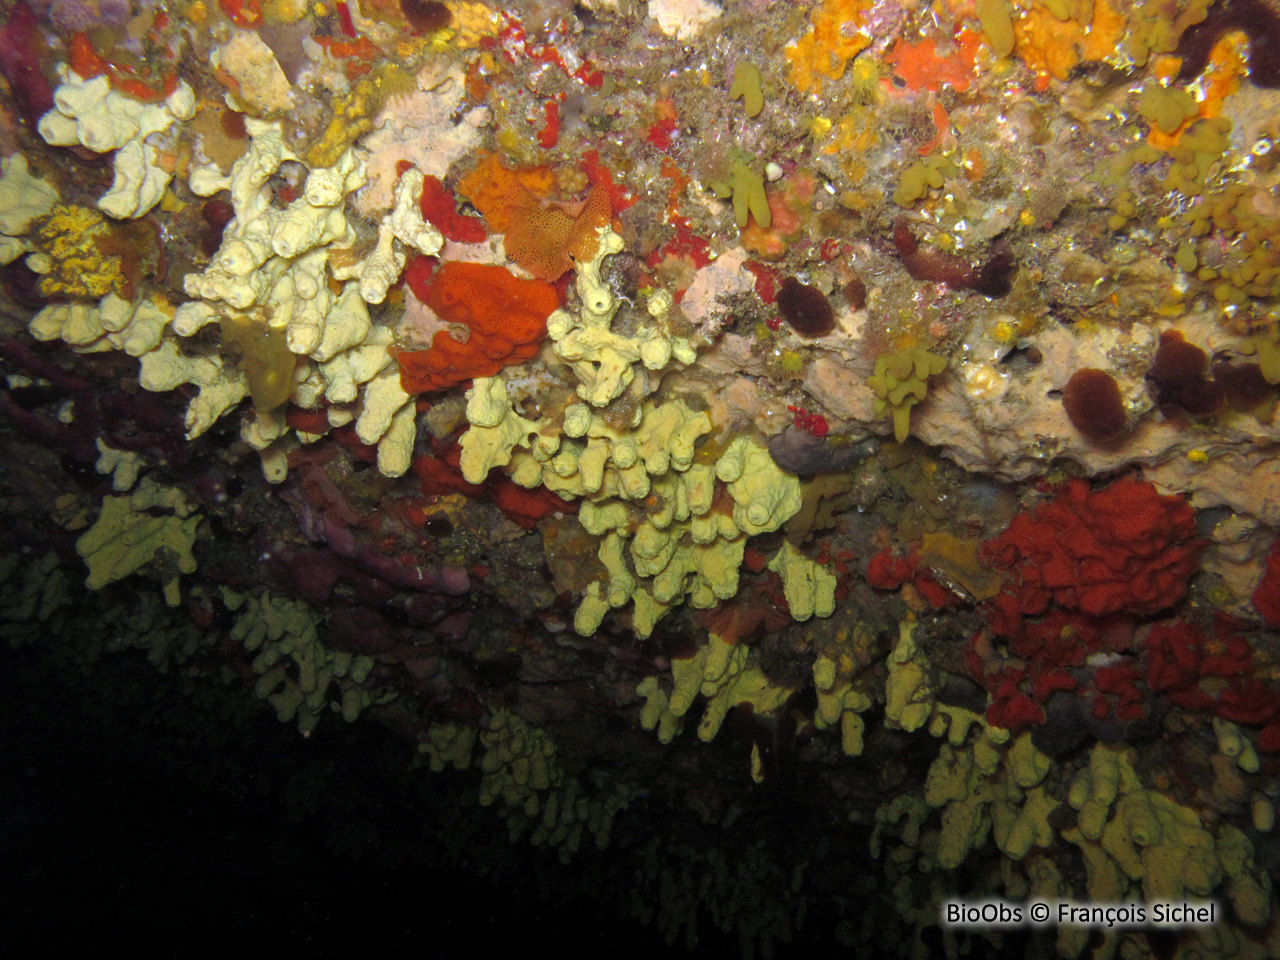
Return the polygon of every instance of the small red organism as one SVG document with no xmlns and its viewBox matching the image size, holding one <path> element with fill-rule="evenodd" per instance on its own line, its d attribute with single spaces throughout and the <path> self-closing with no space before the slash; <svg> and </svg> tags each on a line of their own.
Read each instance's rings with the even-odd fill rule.
<svg viewBox="0 0 1280 960">
<path fill-rule="evenodd" d="M 1252 679 L 1238 679 L 1231 682 L 1218 698 L 1215 709 L 1219 716 L 1234 723 L 1249 724 L 1264 726 L 1280 721 L 1280 693 L 1272 689 L 1260 680 Z"/>
<path fill-rule="evenodd" d="M 670 220 L 676 235 L 651 253 L 646 261 L 650 268 L 658 267 L 666 258 L 686 258 L 691 261 L 695 268 L 701 269 L 712 261 L 710 241 L 693 232 L 686 217 L 675 216 Z"/>
<path fill-rule="evenodd" d="M 867 291 L 865 283 L 859 277 L 853 277 L 844 286 L 843 291 L 846 301 L 851 309 L 855 311 L 860 310 L 865 306 Z"/>
<path fill-rule="evenodd" d="M 848 244 L 836 238 L 826 238 L 819 246 L 818 253 L 820 258 L 825 262 L 831 262 L 848 251 Z"/>
<path fill-rule="evenodd" d="M 423 454 L 415 458 L 412 469 L 419 479 L 423 493 L 436 496 L 455 493 L 492 502 L 512 521 L 527 529 L 532 528 L 537 521 L 554 513 L 573 513 L 577 508 L 576 502 L 563 501 L 558 495 L 543 487 L 531 490 L 518 486 L 508 476 L 493 470 L 482 484 L 469 484 L 462 475 L 460 465 L 461 447 L 457 443 L 438 449 L 435 456 Z"/>
<path fill-rule="evenodd" d="M 258 27 L 264 23 L 264 18 L 260 0 L 219 0 L 219 5 L 223 12 L 234 25 L 242 27 Z"/>
<path fill-rule="evenodd" d="M 326 433 L 330 428 L 330 422 L 325 408 L 305 409 L 291 404 L 286 411 L 286 423 L 292 429 L 315 436 Z"/>
<path fill-rule="evenodd" d="M 1155 692 L 1164 692 L 1188 689 L 1198 682 L 1201 672 L 1201 650 L 1204 640 L 1192 624 L 1179 620 L 1157 623 L 1148 632 L 1144 642 L 1147 666 L 1147 684 Z"/>
<path fill-rule="evenodd" d="M 755 292 L 765 304 L 772 304 L 776 303 L 777 290 L 779 282 L 778 271 L 758 261 L 748 260 L 743 265 L 755 278 Z"/>
<path fill-rule="evenodd" d="M 593 148 L 584 152 L 580 165 L 592 187 L 601 186 L 607 190 L 612 211 L 616 214 L 625 210 L 637 203 L 637 198 L 630 194 L 613 180 L 612 174 L 600 159 L 599 151 Z"/>
<path fill-rule="evenodd" d="M 1280 752 L 1280 722 L 1267 725 L 1260 731 L 1257 742 L 1258 749 L 1265 753 L 1271 754 Z"/>
<path fill-rule="evenodd" d="M 337 0 L 336 7 L 339 20 L 343 33 L 349 37 L 355 37 L 357 33 L 349 6 L 344 0 Z"/>
<path fill-rule="evenodd" d="M 922 597 L 934 608 L 942 608 L 955 605 L 958 598 L 946 588 L 937 582 L 931 570 L 919 565 L 919 551 L 914 549 L 904 556 L 895 556 L 892 548 L 886 548 L 871 557 L 869 562 L 866 577 L 869 584 L 877 589 L 893 590 L 909 582 Z"/>
<path fill-rule="evenodd" d="M 1069 692 L 1076 689 L 1077 683 L 1067 671 L 1062 669 L 1057 669 L 1037 676 L 1033 681 L 1033 695 L 1036 702 L 1044 703 L 1054 692 L 1061 691 Z"/>
<path fill-rule="evenodd" d="M 544 102 L 544 125 L 537 135 L 539 145 L 546 150 L 556 147 L 561 127 L 561 121 L 558 102 L 554 99 Z"/>
<path fill-rule="evenodd" d="M 462 243 L 480 243 L 488 236 L 484 223 L 478 218 L 464 215 L 458 211 L 456 198 L 442 183 L 439 179 L 433 176 L 425 176 L 420 204 L 420 210 L 424 220 L 437 227 L 446 239 Z"/>
<path fill-rule="evenodd" d="M 403 275 L 403 280 L 418 300 L 425 303 L 429 293 L 431 280 L 435 273 L 439 262 L 436 257 L 430 257 L 418 254 L 411 255 Z"/>
<path fill-rule="evenodd" d="M 795 426 L 816 438 L 823 439 L 829 432 L 829 425 L 824 416 L 806 411 L 805 409 L 788 405 L 787 410 L 793 413 Z"/>
<path fill-rule="evenodd" d="M 646 140 L 658 150 L 665 151 L 671 147 L 673 140 L 673 136 L 678 126 L 676 109 L 673 101 L 667 98 L 660 98 L 656 103 L 658 119 L 651 124 L 646 135 Z"/>
<path fill-rule="evenodd" d="M 894 590 L 911 579 L 915 572 L 918 562 L 918 554 L 912 553 L 905 556 L 896 556 L 891 548 L 885 548 L 872 556 L 869 562 L 866 577 L 869 584 L 877 589 Z"/>
<path fill-rule="evenodd" d="M 230 139 L 243 141 L 249 138 L 243 113 L 227 108 L 220 111 L 219 125 L 223 133 Z"/>
<path fill-rule="evenodd" d="M 200 231 L 200 241 L 202 252 L 207 256 L 212 257 L 220 247 L 225 229 L 235 216 L 234 208 L 230 202 L 216 197 L 202 204 L 201 215 L 206 224 Z"/>
<path fill-rule="evenodd" d="M 1138 667 L 1129 660 L 1114 664 L 1100 667 L 1094 672 L 1094 685 L 1100 692 L 1114 696 L 1125 702 L 1140 703 L 1144 698 L 1144 694 L 1137 684 L 1139 677 Z"/>
<path fill-rule="evenodd" d="M 584 60 L 582 64 L 574 71 L 573 76 L 590 88 L 599 89 L 604 85 L 605 74 L 594 67 L 590 60 Z"/>
<path fill-rule="evenodd" d="M 325 36 L 316 36 L 312 38 L 316 44 L 323 48 L 330 57 L 346 61 L 342 69 L 348 80 L 369 74 L 375 64 L 383 55 L 381 49 L 366 36 L 362 35 L 353 40 L 341 40 Z"/>
<path fill-rule="evenodd" d="M 935 101 L 932 108 L 932 117 L 935 129 L 935 136 L 918 147 L 916 152 L 921 156 L 926 156 L 942 147 L 954 143 L 950 116 L 940 102 Z"/>
<path fill-rule="evenodd" d="M 108 63 L 98 54 L 86 33 L 78 32 L 73 35 L 69 44 L 69 64 L 72 70 L 83 79 L 89 79 L 107 73 L 109 69 Z"/>
</svg>

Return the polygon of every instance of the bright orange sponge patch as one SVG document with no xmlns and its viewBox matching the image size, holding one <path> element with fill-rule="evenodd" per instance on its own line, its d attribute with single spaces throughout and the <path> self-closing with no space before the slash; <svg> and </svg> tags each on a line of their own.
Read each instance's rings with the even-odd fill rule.
<svg viewBox="0 0 1280 960">
<path fill-rule="evenodd" d="M 426 288 L 424 302 L 444 321 L 464 325 L 471 331 L 467 342 L 461 342 L 445 331 L 438 331 L 429 350 L 402 351 L 398 355 L 403 390 L 410 393 L 444 390 L 473 378 L 494 375 L 506 365 L 533 358 L 546 334 L 546 319 L 560 304 L 556 288 L 544 281 L 519 279 L 502 266 L 448 261 L 441 266 Z"/>
<path fill-rule="evenodd" d="M 506 256 L 539 279 L 554 281 L 574 267 L 574 263 L 592 259 L 598 248 L 599 232 L 612 221 L 612 208 L 608 188 L 599 184 L 592 188 L 584 203 L 563 203 L 544 199 L 551 186 L 547 168 L 509 169 L 493 155 L 489 153 L 478 166 L 459 181 L 458 189 L 480 212 L 492 231 L 505 234 Z"/>
</svg>

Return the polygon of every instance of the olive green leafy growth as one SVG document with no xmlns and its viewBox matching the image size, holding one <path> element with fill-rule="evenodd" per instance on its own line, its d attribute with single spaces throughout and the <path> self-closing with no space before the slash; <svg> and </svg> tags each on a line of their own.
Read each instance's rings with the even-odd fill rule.
<svg viewBox="0 0 1280 960">
<path fill-rule="evenodd" d="M 190 514 L 179 492 L 145 485 L 130 496 L 105 497 L 98 520 L 77 540 L 76 549 L 90 569 L 86 584 L 91 590 L 98 590 L 112 582 L 121 580 L 144 567 L 159 556 L 165 599 L 170 606 L 177 606 L 180 601 L 178 574 L 191 574 L 197 567 L 192 551 L 201 517 Z M 147 512 L 152 506 L 172 510 L 178 515 L 158 516 Z"/>
<path fill-rule="evenodd" d="M 1182 242 L 1177 248 L 1174 259 L 1179 268 L 1188 273 L 1196 271 L 1198 264 L 1198 260 L 1195 241 L 1189 239 Z"/>
<path fill-rule="evenodd" d="M 1157 83 L 1151 82 L 1144 87 L 1138 101 L 1138 111 L 1143 118 L 1154 125 L 1165 135 L 1172 135 L 1187 120 L 1197 115 L 1199 106 L 1194 96 L 1183 90 L 1173 87 L 1165 87 Z"/>
<path fill-rule="evenodd" d="M 928 378 L 942 373 L 947 363 L 945 358 L 928 352 L 922 348 L 914 348 L 877 359 L 873 375 L 867 381 L 877 395 L 874 410 L 876 417 L 892 410 L 895 438 L 898 443 L 904 443 L 909 433 L 911 408 L 926 397 Z"/>
<path fill-rule="evenodd" d="M 771 225 L 771 216 L 761 174 L 753 171 L 742 159 L 734 160 L 730 169 L 728 181 L 710 181 L 709 186 L 718 199 L 727 199 L 732 196 L 736 222 L 740 229 L 746 228 L 749 213 L 761 228 L 766 229 Z"/>
<path fill-rule="evenodd" d="M 975 6 L 979 21 L 996 57 L 1006 58 L 1014 51 L 1015 39 L 1010 7 L 1007 0 L 976 0 Z M 1052 0 L 1048 0 L 1046 6 L 1052 6 Z M 1063 15 L 1060 20 L 1067 19 Z"/>
<path fill-rule="evenodd" d="M 734 80 L 729 93 L 731 99 L 743 99 L 746 117 L 753 118 L 758 115 L 763 107 L 764 97 L 761 85 L 762 80 L 760 70 L 752 63 L 741 61 L 735 67 Z"/>
<path fill-rule="evenodd" d="M 942 188 L 946 178 L 958 175 L 959 168 L 953 160 L 942 154 L 934 154 L 921 160 L 916 161 L 906 167 L 900 178 L 898 186 L 893 196 L 894 202 L 903 207 L 910 207 L 932 188 Z"/>
<path fill-rule="evenodd" d="M 1250 355 L 1256 354 L 1262 374 L 1268 383 L 1273 385 L 1280 384 L 1280 339 L 1274 333 L 1270 336 L 1256 335 L 1240 343 L 1240 352 Z"/>
<path fill-rule="evenodd" d="M 1223 116 L 1198 120 L 1182 133 L 1177 145 L 1169 152 L 1174 161 L 1160 182 L 1161 189 L 1182 193 L 1190 197 L 1200 196 L 1213 166 L 1220 161 L 1231 145 L 1230 133 L 1232 126 L 1231 120 Z"/>
</svg>

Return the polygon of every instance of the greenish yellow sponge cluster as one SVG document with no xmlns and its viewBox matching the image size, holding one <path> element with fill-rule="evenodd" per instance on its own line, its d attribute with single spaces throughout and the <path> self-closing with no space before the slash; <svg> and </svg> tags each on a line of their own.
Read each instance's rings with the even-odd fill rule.
<svg viewBox="0 0 1280 960">
<path fill-rule="evenodd" d="M 622 251 L 625 245 L 619 235 L 607 228 L 600 233 L 595 258 L 576 267 L 576 309 L 560 308 L 547 318 L 547 331 L 555 353 L 570 366 L 578 381 L 577 394 L 595 408 L 606 406 L 636 384 L 637 377 L 646 372 L 661 372 L 673 361 L 691 365 L 697 358 L 693 341 L 672 330 L 673 295 L 661 289 L 650 292 L 645 303 L 647 319 L 638 318 L 630 324 L 634 328 L 628 335 L 613 331 L 612 324 L 622 304 L 600 274 L 604 258 Z"/>
<path fill-rule="evenodd" d="M 200 647 L 216 644 L 217 633 L 199 628 L 185 610 L 173 610 L 166 604 L 161 591 L 144 584 L 110 598 L 99 596 L 91 603 L 74 600 L 71 590 L 71 578 L 53 549 L 36 559 L 15 554 L 0 555 L 0 638 L 16 648 L 33 643 L 42 644 L 41 656 L 49 657 L 62 669 L 74 668 L 88 672 L 104 655 L 129 650 L 141 651 L 162 674 L 174 669 L 189 677 L 200 675 L 202 668 L 195 656 Z M 196 602 L 207 602 L 199 585 L 191 593 Z"/>
<path fill-rule="evenodd" d="M 842 749 L 846 756 L 858 756 L 863 752 L 865 725 L 861 715 L 873 705 L 870 695 L 853 688 L 849 669 L 840 670 L 835 660 L 821 655 L 815 662 L 812 670 L 817 696 L 817 708 L 814 715 L 814 726 L 820 730 L 840 726 Z"/>
<path fill-rule="evenodd" d="M 41 557 L 34 559 L 11 553 L 0 556 L 0 637 L 17 647 L 36 641 L 43 635 L 60 633 L 62 613 L 71 602 L 68 576 L 61 566 L 56 551 L 50 550 Z"/>
<path fill-rule="evenodd" d="M 1040 785 L 1051 766 L 1051 759 L 1034 748 L 1029 733 L 1022 733 L 1006 751 L 997 750 L 992 740 L 984 736 L 960 747 L 944 744 L 926 776 L 925 803 L 932 808 L 943 808 L 936 855 L 938 865 L 945 869 L 955 868 L 992 833 L 999 849 L 1013 860 L 1022 860 L 1033 847 L 1048 847 L 1055 839 L 1048 817 L 1058 805 Z"/>
<path fill-rule="evenodd" d="M 476 731 L 474 727 L 454 722 L 431 725 L 427 732 L 427 738 L 418 744 L 418 751 L 427 758 L 430 771 L 441 772 L 449 765 L 457 770 L 466 770 L 470 765 L 472 752 L 476 739 Z"/>
<path fill-rule="evenodd" d="M 557 763 L 555 744 L 543 730 L 533 726 L 516 714 L 502 709 L 492 715 L 488 728 L 479 734 L 484 753 L 479 765 L 483 773 L 480 790 L 480 804 L 488 807 L 501 799 L 512 843 L 528 828 L 533 827 L 530 842 L 537 846 L 557 847 L 561 862 L 566 864 L 579 849 L 585 833 L 594 837 L 597 848 L 603 851 L 609 844 L 614 817 L 627 806 L 630 790 L 620 785 L 606 799 L 592 799 L 583 794 L 578 779 L 566 776 Z"/>
<path fill-rule="evenodd" d="M 98 520 L 77 540 L 76 549 L 89 568 L 86 584 L 90 589 L 96 590 L 135 573 L 154 560 L 158 562 L 166 603 L 175 607 L 180 601 L 179 575 L 193 573 L 197 566 L 192 552 L 201 518 L 193 514 L 179 491 L 161 487 L 146 480 L 131 496 L 105 496 Z M 170 511 L 162 516 L 150 513 L 154 509 Z"/>
<path fill-rule="evenodd" d="M 547 416 L 534 423 L 514 412 L 504 381 L 498 378 L 480 378 L 467 393 L 467 417 L 472 426 L 462 438 L 460 467 L 468 482 L 480 484 L 492 469 L 510 465 L 512 480 L 528 488 L 544 486 L 567 500 L 580 497 L 642 499 L 650 494 L 652 478 L 690 470 L 697 440 L 712 429 L 706 413 L 695 413 L 679 400 L 656 406 L 647 402 L 637 407 L 629 426 L 616 427 L 579 402 L 567 408 L 560 423 Z"/>
<path fill-rule="evenodd" d="M 1156 82 L 1147 82 L 1138 99 L 1138 110 L 1141 115 L 1166 135 L 1172 135 L 1187 120 L 1197 115 L 1199 106 L 1194 96 L 1184 90 L 1174 87 L 1166 87 Z"/>
<path fill-rule="evenodd" d="M 903 207 L 911 207 L 932 189 L 942 188 L 946 178 L 956 176 L 960 168 L 948 154 L 936 153 L 909 164 L 903 171 L 893 197 L 894 202 Z"/>
<path fill-rule="evenodd" d="M 642 510 L 620 498 L 586 501 L 579 510 L 579 520 L 588 532 L 605 537 L 598 554 L 608 574 L 608 583 L 592 583 L 575 615 L 575 630 L 585 635 L 595 632 L 607 610 L 635 600 L 633 624 L 640 637 L 648 636 L 660 615 L 685 596 L 694 608 L 707 608 L 736 595 L 747 537 L 777 530 L 800 509 L 802 499 L 798 478 L 780 471 L 764 447 L 742 436 L 729 445 L 716 462 L 713 476 L 707 465 L 693 464 L 660 487 L 655 483 L 651 500 Z M 723 484 L 733 505 L 730 512 L 715 511 L 715 480 Z M 629 549 L 623 550 L 626 537 L 630 537 Z"/>
<path fill-rule="evenodd" d="M 697 850 L 683 844 L 663 849 L 655 839 L 638 853 L 639 864 L 632 893 L 632 915 L 644 924 L 655 923 L 670 949 L 682 935 L 685 948 L 691 952 L 697 947 L 699 915 L 709 918 L 717 930 L 737 937 L 742 958 L 773 957 L 774 943 L 790 943 L 796 930 L 803 927 L 805 915 L 805 864 L 789 870 L 781 867 L 769 852 L 754 844 L 727 858 L 719 849 Z"/>
<path fill-rule="evenodd" d="M 517 714 L 501 709 L 492 716 L 488 729 L 480 732 L 480 742 L 484 750 L 480 765 L 483 775 L 480 790 L 481 806 L 490 806 L 500 799 L 509 807 L 521 807 L 529 796 L 560 785 L 563 777 L 555 759 L 556 750 L 553 740 L 541 730 L 529 724 Z"/>
<path fill-rule="evenodd" d="M 1247 355 L 1256 355 L 1259 366 L 1264 377 L 1268 383 L 1273 385 L 1280 384 L 1280 338 L 1275 330 L 1269 335 L 1261 334 L 1248 338 L 1240 344 L 1240 351 Z"/>
<path fill-rule="evenodd" d="M 758 668 L 748 665 L 750 650 L 744 645 L 732 643 L 712 633 L 708 641 L 692 658 L 672 659 L 671 664 L 673 687 L 668 693 L 657 677 L 646 677 L 636 688 L 638 694 L 646 699 L 641 715 L 641 726 L 647 730 L 657 730 L 660 742 L 669 743 L 682 729 L 684 717 L 699 694 L 708 700 L 699 725 L 698 737 L 708 743 L 715 737 L 729 710 L 736 705 L 750 703 L 756 715 L 773 714 L 793 692 L 791 688 L 773 684 Z"/>
<path fill-rule="evenodd" d="M 1206 185 L 1212 170 L 1230 147 L 1231 120 L 1224 117 L 1202 119 L 1192 125 L 1183 133 L 1178 142 L 1169 152 L 1174 162 L 1160 183 L 1163 188 L 1193 196 L 1200 195 Z"/>
<path fill-rule="evenodd" d="M 739 158 L 731 164 L 727 181 L 711 181 L 708 185 L 716 197 L 722 200 L 732 198 L 735 220 L 739 229 L 745 229 L 751 216 L 760 228 L 767 229 L 771 226 L 771 213 L 764 187 L 764 180 L 761 174 L 752 169 L 745 161 Z"/>
<path fill-rule="evenodd" d="M 1131 753 L 1125 746 L 1097 744 L 1086 767 L 1070 783 L 1067 802 L 1077 811 L 1077 824 L 1062 835 L 1080 848 L 1087 870 L 1089 897 L 1101 900 L 1114 893 L 1116 900 L 1138 893 L 1131 886 L 1140 883 L 1142 896 L 1147 902 L 1180 900 L 1187 897 L 1208 897 L 1225 878 L 1227 891 L 1239 919 L 1256 927 L 1270 915 L 1270 881 L 1254 864 L 1251 844 L 1241 831 L 1224 823 L 1218 826 L 1216 839 L 1195 811 L 1157 791 L 1145 789 L 1132 764 Z"/>
<path fill-rule="evenodd" d="M 835 574 L 822 565 L 804 556 L 790 541 L 785 541 L 767 567 L 779 575 L 782 581 L 790 614 L 796 621 L 805 621 L 814 616 L 829 617 L 834 612 L 837 581 Z"/>
<path fill-rule="evenodd" d="M 1223 116 L 1198 120 L 1180 134 L 1178 142 L 1168 150 L 1173 162 L 1159 184 L 1164 190 L 1185 199 L 1185 207 L 1177 218 L 1193 242 L 1184 241 L 1178 251 L 1178 265 L 1211 286 L 1214 299 L 1227 307 L 1241 307 L 1253 298 L 1272 298 L 1280 294 L 1280 220 L 1259 212 L 1262 205 L 1255 203 L 1256 185 L 1241 180 L 1230 164 L 1232 122 Z"/>
<path fill-rule="evenodd" d="M 577 778 L 570 778 L 564 785 L 541 794 L 532 794 L 518 811 L 507 811 L 508 836 L 513 844 L 527 829 L 533 828 L 528 840 L 536 847 L 555 847 L 561 863 L 567 864 L 580 849 L 583 837 L 592 837 L 597 850 L 603 851 L 608 848 L 616 815 L 628 806 L 631 793 L 630 788 L 620 785 L 604 799 L 592 799 L 583 794 Z"/>
<path fill-rule="evenodd" d="M 586 531 L 603 539 L 598 555 L 607 572 L 607 581 L 592 583 L 575 615 L 575 629 L 584 636 L 595 632 L 608 610 L 634 601 L 633 627 L 645 638 L 666 610 L 687 596 L 692 607 L 705 608 L 735 596 L 747 537 L 776 530 L 799 511 L 802 501 L 799 479 L 778 469 L 764 446 L 746 437 L 736 438 L 714 463 L 695 463 L 698 440 L 712 430 L 709 418 L 676 399 L 657 406 L 647 402 L 638 406 L 629 426 L 619 428 L 584 404 L 570 405 L 559 425 L 549 416 L 534 422 L 515 413 L 502 380 L 482 377 L 468 392 L 467 418 L 472 425 L 462 439 L 461 469 L 468 482 L 479 483 L 495 468 L 508 467 L 515 483 L 530 488 L 545 486 L 565 499 L 584 498 L 578 517 Z M 834 584 L 829 574 L 795 555 L 785 566 L 798 611 L 827 616 L 834 607 Z M 715 509 L 717 482 L 728 492 L 722 509 Z"/>
<path fill-rule="evenodd" d="M 151 591 L 138 591 L 131 595 L 127 608 L 118 613 L 114 627 L 104 647 L 105 652 L 114 653 L 129 649 L 144 651 L 149 662 L 161 673 L 168 673 L 174 666 L 180 671 L 196 671 L 196 665 L 191 662 L 202 642 L 207 642 L 205 633 L 187 616 L 173 616 L 158 593 Z M 208 598 L 202 586 L 197 586 L 190 592 L 193 602 L 207 605 Z"/>
<path fill-rule="evenodd" d="M 251 665 L 258 678 L 254 688 L 257 696 L 271 702 L 281 723 L 296 720 L 299 731 L 309 735 L 325 712 L 340 712 L 347 722 L 354 722 L 365 707 L 394 698 L 394 692 L 377 698 L 361 686 L 372 672 L 375 663 L 371 657 L 329 650 L 318 638 L 316 613 L 303 601 L 279 599 L 265 593 L 259 598 L 222 588 L 225 607 L 240 614 L 230 632 L 231 639 L 241 642 L 246 653 L 256 653 Z M 330 701 L 329 688 L 335 683 L 341 688 L 337 699 Z"/>
<path fill-rule="evenodd" d="M 899 637 L 888 659 L 888 675 L 885 694 L 886 701 L 885 710 L 886 726 L 910 732 L 920 728 L 928 721 L 933 711 L 934 698 L 929 659 L 918 647 L 915 640 L 916 624 L 915 620 L 905 620 L 899 624 Z"/>
<path fill-rule="evenodd" d="M 734 79 L 729 92 L 730 99 L 743 99 L 745 115 L 749 118 L 753 118 L 761 112 L 764 102 L 764 95 L 762 89 L 762 77 L 759 68 L 747 61 L 741 61 L 735 66 Z"/>
<path fill-rule="evenodd" d="M 1087 900 L 1095 903 L 1172 902 L 1226 895 L 1233 915 L 1248 929 L 1266 931 L 1272 915 L 1273 896 L 1270 878 L 1257 862 L 1247 834 L 1224 819 L 1208 818 L 1162 792 L 1146 787 L 1134 766 L 1136 751 L 1125 745 L 1096 744 L 1084 763 L 1065 779 L 1048 777 L 1056 763 L 1036 748 L 1028 731 L 1011 738 L 1008 731 L 988 726 L 982 714 L 935 702 L 927 722 L 930 734 L 947 739 L 928 771 L 922 791 L 906 791 L 881 804 L 875 812 L 871 854 L 884 865 L 886 881 L 898 896 L 914 891 L 913 907 L 926 922 L 935 915 L 944 886 L 917 879 L 954 869 L 991 842 L 1003 857 L 1000 871 L 990 871 L 969 896 L 1001 896 L 1017 900 Z M 1247 771 L 1257 770 L 1257 758 L 1236 726 L 1219 720 L 1214 728 L 1221 757 Z M 1057 949 L 1061 956 L 1081 956 L 1091 933 L 1087 924 L 1059 927 Z M 1236 956 L 1240 935 L 1226 926 L 1209 931 L 1206 955 Z M 1061 843 L 1076 845 L 1084 870 L 1063 876 Z M 820 662 L 814 671 L 820 688 L 838 689 L 833 665 Z M 1262 829 L 1272 829 L 1273 821 L 1264 815 Z M 1061 816 L 1064 805 L 1075 815 Z"/>
<path fill-rule="evenodd" d="M 872 377 L 867 381 L 877 395 L 873 411 L 877 417 L 892 413 L 895 439 L 902 444 L 910 433 L 910 410 L 926 397 L 929 377 L 941 374 L 946 369 L 946 359 L 921 348 L 914 348 L 877 359 Z"/>
</svg>

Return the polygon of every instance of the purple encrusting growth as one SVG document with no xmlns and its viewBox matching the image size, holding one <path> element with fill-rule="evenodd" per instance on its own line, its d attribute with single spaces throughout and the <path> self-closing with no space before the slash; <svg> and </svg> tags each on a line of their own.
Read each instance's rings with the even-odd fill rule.
<svg viewBox="0 0 1280 960">
<path fill-rule="evenodd" d="M 894 242 L 904 265 L 912 279 L 943 283 L 955 289 L 969 289 L 991 298 L 1005 297 L 1012 289 L 1012 278 L 1017 269 L 1017 263 L 1004 241 L 996 241 L 984 259 L 973 263 L 957 255 L 938 250 L 922 251 L 906 217 L 898 217 L 894 227 Z"/>
<path fill-rule="evenodd" d="M 60 34 L 71 34 L 99 27 L 113 28 L 123 26 L 133 15 L 132 3 L 128 0 L 30 0 L 34 12 Z"/>
<path fill-rule="evenodd" d="M 876 453 L 879 448 L 879 442 L 873 439 L 850 445 L 841 445 L 815 436 L 794 426 L 789 426 L 769 441 L 769 452 L 774 461 L 781 469 L 800 476 L 811 476 L 820 474 L 844 472 Z"/>
</svg>

